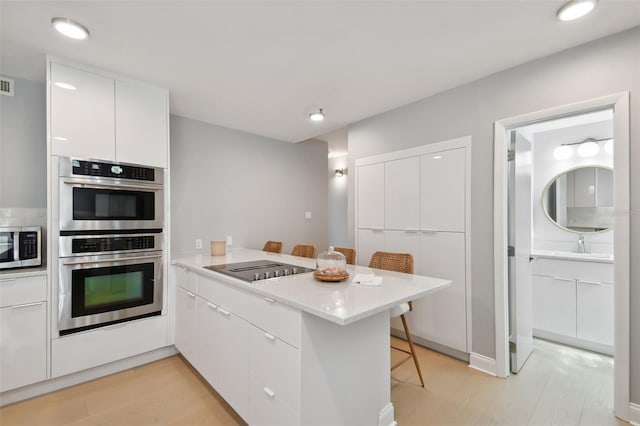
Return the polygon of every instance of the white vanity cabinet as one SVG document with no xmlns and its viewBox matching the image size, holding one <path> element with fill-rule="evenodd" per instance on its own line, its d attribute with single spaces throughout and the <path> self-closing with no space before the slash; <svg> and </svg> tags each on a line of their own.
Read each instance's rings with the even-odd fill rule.
<svg viewBox="0 0 640 426">
<path fill-rule="evenodd" d="M 375 250 L 410 253 L 414 256 L 414 273 L 452 280 L 452 284 L 428 299 L 414 301 L 414 310 L 406 315 L 413 337 L 442 345 L 466 354 L 470 349 L 468 331 L 470 315 L 470 291 L 467 223 L 469 219 L 469 161 L 470 139 L 467 137 L 374 156 L 356 160 L 356 194 L 357 264 L 366 266 Z M 392 328 L 401 332 L 403 328 L 399 319 L 392 319 Z"/>
<path fill-rule="evenodd" d="M 0 277 L 0 392 L 17 388 L 45 380 L 47 376 L 47 333 L 46 275 L 19 277 Z"/>
<path fill-rule="evenodd" d="M 536 257 L 532 264 L 533 319 L 534 335 L 548 339 L 605 353 L 612 354 L 613 338 L 613 263 L 587 260 L 573 260 L 544 257 Z"/>
<path fill-rule="evenodd" d="M 53 155 L 141 164 L 166 168 L 168 164 L 168 92 L 164 89 L 127 79 L 112 76 L 105 72 L 80 65 L 49 59 L 49 123 L 51 139 L 51 154 Z"/>
</svg>

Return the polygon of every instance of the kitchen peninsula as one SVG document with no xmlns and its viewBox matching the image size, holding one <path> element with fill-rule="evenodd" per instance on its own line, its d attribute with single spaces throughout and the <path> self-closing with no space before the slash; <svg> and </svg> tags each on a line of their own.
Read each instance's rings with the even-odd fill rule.
<svg viewBox="0 0 640 426">
<path fill-rule="evenodd" d="M 176 299 L 175 344 L 182 354 L 250 425 L 268 424 L 289 425 L 394 425 L 394 413 L 390 398 L 389 308 L 404 302 L 420 298 L 448 285 L 447 280 L 348 265 L 350 279 L 339 283 L 324 283 L 315 280 L 310 272 L 248 282 L 207 269 L 206 266 L 263 260 L 284 263 L 314 269 L 316 260 L 246 249 L 233 249 L 224 256 L 193 255 L 174 258 L 171 282 L 175 283 Z M 352 280 L 357 273 L 373 273 L 383 278 L 381 286 L 371 287 L 354 284 Z"/>
</svg>

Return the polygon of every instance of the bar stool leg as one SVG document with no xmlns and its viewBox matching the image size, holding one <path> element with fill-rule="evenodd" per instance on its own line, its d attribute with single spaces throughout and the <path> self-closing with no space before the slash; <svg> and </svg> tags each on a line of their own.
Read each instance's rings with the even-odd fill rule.
<svg viewBox="0 0 640 426">
<path fill-rule="evenodd" d="M 418 373 L 422 388 L 424 387 L 424 383 L 420 368 L 414 347 L 411 334 L 410 334 L 407 322 L 404 314 L 402 314 L 401 317 L 406 337 L 409 344 L 410 349 L 413 360 Z"/>
</svg>

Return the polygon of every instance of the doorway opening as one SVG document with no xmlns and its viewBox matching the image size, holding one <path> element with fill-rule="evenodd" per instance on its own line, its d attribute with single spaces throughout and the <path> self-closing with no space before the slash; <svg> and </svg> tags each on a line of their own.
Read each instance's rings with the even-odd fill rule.
<svg viewBox="0 0 640 426">
<path fill-rule="evenodd" d="M 613 402 L 615 414 L 626 420 L 629 414 L 629 133 L 628 94 L 623 93 L 502 120 L 495 123 L 494 255 L 496 324 L 496 376 L 504 377 L 523 368 L 534 345 L 533 336 L 614 356 L 613 376 Z M 616 326 L 613 330 L 614 314 Z"/>
</svg>

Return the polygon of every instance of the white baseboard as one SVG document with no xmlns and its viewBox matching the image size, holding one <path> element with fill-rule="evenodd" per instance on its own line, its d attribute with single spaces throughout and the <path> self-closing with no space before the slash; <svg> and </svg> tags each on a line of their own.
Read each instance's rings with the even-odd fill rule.
<svg viewBox="0 0 640 426">
<path fill-rule="evenodd" d="M 493 376 L 496 376 L 496 360 L 476 353 L 471 352 L 469 359 L 469 367 Z"/>
<path fill-rule="evenodd" d="M 629 421 L 632 425 L 636 426 L 640 426 L 640 404 L 630 403 L 629 410 Z"/>
<path fill-rule="evenodd" d="M 13 390 L 6 391 L 0 394 L 0 406 L 2 406 L 41 395 L 112 374 L 165 358 L 177 354 L 176 348 L 172 345 L 118 361 L 64 376 L 43 381 L 38 383 Z"/>
</svg>

